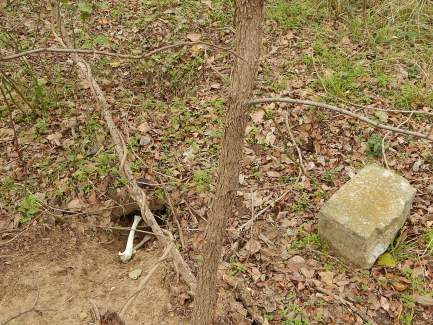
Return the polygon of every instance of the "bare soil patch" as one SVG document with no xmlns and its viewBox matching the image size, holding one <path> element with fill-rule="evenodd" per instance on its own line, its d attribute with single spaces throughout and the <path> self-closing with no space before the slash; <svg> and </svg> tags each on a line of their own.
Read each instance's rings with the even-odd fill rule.
<svg viewBox="0 0 433 325">
<path fill-rule="evenodd" d="M 41 312 L 30 312 L 10 322 L 9 324 L 83 324 L 92 323 L 90 300 L 94 301 L 102 314 L 107 310 L 118 311 L 137 287 L 139 279 L 134 281 L 127 276 L 130 271 L 138 268 L 142 270 L 142 278 L 156 262 L 161 254 L 160 250 L 151 243 L 145 248 L 140 250 L 131 262 L 123 265 L 117 258 L 117 253 L 123 246 L 124 236 L 103 233 L 95 234 L 79 233 L 79 230 L 66 227 L 57 227 L 50 231 L 40 229 L 22 235 L 13 246 L 2 248 L 0 256 L 0 313 L 2 322 L 11 317 L 31 307 L 39 293 L 36 309 Z M 187 322 L 173 312 L 173 307 L 170 303 L 170 293 L 165 280 L 169 269 L 166 264 L 161 265 L 144 290 L 128 310 L 126 317 L 127 324 L 183 324 Z"/>
</svg>

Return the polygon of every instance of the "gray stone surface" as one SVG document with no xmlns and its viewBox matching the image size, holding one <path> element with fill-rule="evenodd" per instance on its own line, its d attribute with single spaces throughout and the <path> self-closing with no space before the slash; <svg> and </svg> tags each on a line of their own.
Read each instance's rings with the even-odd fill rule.
<svg viewBox="0 0 433 325">
<path fill-rule="evenodd" d="M 355 176 L 338 190 L 323 206 L 319 214 L 319 235 L 328 241 L 330 245 L 337 254 L 363 268 L 371 268 L 378 256 L 385 252 L 398 231 L 403 225 L 409 213 L 416 191 L 406 179 L 389 170 L 373 164 L 365 167 Z"/>
</svg>

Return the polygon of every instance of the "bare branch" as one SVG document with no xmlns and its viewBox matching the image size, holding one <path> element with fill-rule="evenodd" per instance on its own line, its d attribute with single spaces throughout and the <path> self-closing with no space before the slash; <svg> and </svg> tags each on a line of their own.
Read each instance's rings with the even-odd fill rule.
<svg viewBox="0 0 433 325">
<path fill-rule="evenodd" d="M 383 159 L 387 168 L 389 169 L 389 165 L 387 160 L 385 144 L 386 139 L 390 134 L 391 132 L 389 131 L 383 136 L 382 141 L 382 153 Z M 407 123 L 412 117 L 414 113 L 411 113 L 407 119 L 406 119 L 401 123 L 396 127 L 400 127 Z"/>
<path fill-rule="evenodd" d="M 392 126 L 379 123 L 364 116 L 354 113 L 350 111 L 333 106 L 328 104 L 306 100 L 301 100 L 289 98 L 281 97 L 272 97 L 270 98 L 264 98 L 254 99 L 246 102 L 247 105 L 265 104 L 268 103 L 278 102 L 304 105 L 316 107 L 323 108 L 360 120 L 377 128 L 384 129 L 392 132 L 397 133 L 414 136 L 415 137 L 425 139 L 433 143 L 433 135 L 429 135 L 409 130 L 397 128 Z"/>
<path fill-rule="evenodd" d="M 144 59 L 152 56 L 158 53 L 169 49 L 181 47 L 186 46 L 201 45 L 205 45 L 213 48 L 222 50 L 226 51 L 239 58 L 245 60 L 235 52 L 227 48 L 212 44 L 206 42 L 198 41 L 196 42 L 183 42 L 167 45 L 150 51 L 141 55 L 135 55 L 116 53 L 112 52 L 89 49 L 61 48 L 52 47 L 44 48 L 39 48 L 18 53 L 0 57 L 0 61 L 7 61 L 15 59 L 26 56 L 34 55 L 51 53 L 56 54 L 72 54 L 95 55 L 102 55 L 106 56 L 122 58 L 127 59 L 136 59 L 134 60 Z"/>
</svg>

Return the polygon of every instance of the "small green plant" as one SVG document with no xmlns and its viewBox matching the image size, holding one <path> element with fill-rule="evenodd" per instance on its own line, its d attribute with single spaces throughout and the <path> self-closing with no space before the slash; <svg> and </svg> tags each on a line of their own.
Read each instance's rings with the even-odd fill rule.
<svg viewBox="0 0 433 325">
<path fill-rule="evenodd" d="M 209 190 L 210 186 L 211 178 L 208 172 L 204 170 L 200 170 L 195 172 L 193 178 L 197 192 L 201 193 Z"/>
<path fill-rule="evenodd" d="M 80 14 L 80 17 L 83 21 L 87 19 L 91 16 L 92 12 L 92 5 L 86 2 L 79 2 L 78 5 L 78 10 Z"/>
<path fill-rule="evenodd" d="M 48 124 L 46 119 L 44 118 L 39 118 L 36 120 L 35 127 L 36 131 L 38 135 L 44 134 L 48 132 Z"/>
<path fill-rule="evenodd" d="M 229 274 L 232 276 L 234 276 L 238 274 L 239 273 L 243 273 L 246 271 L 246 267 L 242 263 L 235 261 L 237 260 L 233 257 L 231 257 L 229 262 L 230 264 L 230 270 Z"/>
<path fill-rule="evenodd" d="M 113 171 L 113 163 L 116 159 L 116 155 L 112 153 L 103 152 L 98 155 L 97 160 L 98 165 L 97 166 L 97 171 L 100 176 L 104 176 Z"/>
<path fill-rule="evenodd" d="M 87 122 L 85 126 L 85 131 L 86 135 L 90 136 L 94 136 L 96 134 L 97 130 L 101 128 L 100 124 L 99 124 L 98 120 L 92 117 Z"/>
<path fill-rule="evenodd" d="M 265 110 L 264 117 L 265 120 L 269 120 L 273 118 L 274 114 L 275 113 L 271 110 Z"/>
<path fill-rule="evenodd" d="M 375 133 L 370 136 L 366 143 L 368 148 L 368 153 L 373 156 L 375 157 L 379 157 L 382 156 L 382 139 L 380 135 Z"/>
<path fill-rule="evenodd" d="M 298 213 L 305 211 L 309 201 L 309 195 L 306 193 L 302 193 L 301 195 L 297 197 L 293 203 L 292 207 L 292 211 Z"/>
<path fill-rule="evenodd" d="M 1 197 L 6 196 L 7 192 L 10 192 L 14 187 L 14 182 L 12 178 L 8 176 L 7 176 L 0 181 L 0 198 L 3 198 Z"/>
<path fill-rule="evenodd" d="M 274 317 L 271 313 L 266 313 L 264 316 L 264 317 L 267 321 L 271 321 L 275 318 Z"/>
<path fill-rule="evenodd" d="M 392 79 L 390 76 L 382 72 L 379 72 L 376 76 L 376 78 L 375 78 L 378 85 L 383 88 L 384 87 L 388 86 L 388 85 Z"/>
<path fill-rule="evenodd" d="M 72 179 L 78 182 L 83 182 L 87 180 L 88 176 L 87 171 L 85 169 L 79 168 L 72 174 Z"/>
<path fill-rule="evenodd" d="M 158 200 L 162 201 L 166 201 L 166 197 L 164 189 L 160 188 L 157 188 L 156 190 L 155 188 L 154 195 Z"/>
<path fill-rule="evenodd" d="M 405 313 L 401 315 L 400 319 L 401 323 L 399 324 L 408 325 L 412 325 L 413 323 L 413 315 L 410 313 Z"/>
<path fill-rule="evenodd" d="M 18 210 L 21 214 L 21 217 L 19 221 L 22 224 L 24 224 L 31 220 L 39 210 L 39 206 L 37 197 L 32 194 L 28 195 L 22 199 L 19 205 Z"/>
<path fill-rule="evenodd" d="M 324 270 L 328 272 L 332 271 L 336 268 L 335 267 L 334 263 L 330 262 L 328 262 L 324 264 Z"/>
<path fill-rule="evenodd" d="M 204 261 L 204 257 L 201 255 L 197 255 L 195 258 L 196 262 L 198 265 L 199 266 L 203 265 Z"/>
<path fill-rule="evenodd" d="M 311 246 L 315 249 L 322 250 L 320 251 L 327 252 L 328 250 L 328 246 L 326 242 L 322 240 L 318 234 L 314 233 L 306 233 L 305 231 L 301 231 L 298 236 L 298 239 L 295 240 L 291 242 L 288 248 L 290 250 L 301 250 L 307 247 L 307 246 Z"/>
<path fill-rule="evenodd" d="M 258 181 L 262 181 L 264 177 L 264 174 L 262 173 L 263 172 L 257 171 L 253 173 L 253 177 Z"/>
<path fill-rule="evenodd" d="M 400 91 L 396 92 L 394 97 L 395 97 L 394 103 L 395 101 L 396 106 L 406 109 L 415 108 L 419 102 L 423 100 L 423 94 L 421 90 L 418 86 L 411 84 L 406 84 L 402 86 L 401 87 Z"/>
<path fill-rule="evenodd" d="M 422 292 L 422 281 L 419 277 L 414 274 L 412 269 L 408 268 L 404 268 L 402 271 L 402 274 L 409 280 L 411 285 L 411 289 L 415 292 Z"/>
<path fill-rule="evenodd" d="M 308 325 L 309 323 L 308 318 L 307 320 L 306 314 L 303 308 L 297 304 L 293 302 L 290 302 L 284 309 L 280 311 L 282 320 L 281 319 L 281 324 L 284 325 Z"/>
<path fill-rule="evenodd" d="M 253 126 L 254 127 L 251 127 L 248 133 L 247 138 L 247 142 L 250 144 L 256 144 L 257 142 L 256 136 L 259 132 L 259 129 L 257 127 Z"/>
<path fill-rule="evenodd" d="M 335 169 L 332 169 L 325 171 L 322 176 L 322 180 L 328 183 L 333 184 L 334 180 L 335 173 L 336 173 Z"/>
<path fill-rule="evenodd" d="M 294 181 L 296 181 L 296 177 L 288 176 L 289 175 L 284 175 L 280 177 L 280 182 L 284 184 L 289 184 Z"/>
<path fill-rule="evenodd" d="M 0 108 L 0 119 L 2 119 L 6 116 L 7 112 L 7 110 L 6 106 L 1 105 Z"/>
<path fill-rule="evenodd" d="M 405 307 L 409 308 L 413 308 L 414 306 L 414 299 L 412 295 L 410 294 L 402 294 L 401 297 L 401 301 L 403 302 L 404 306 Z"/>
<path fill-rule="evenodd" d="M 314 197 L 317 198 L 322 199 L 320 198 L 325 198 L 326 196 L 325 197 L 325 192 L 321 190 L 316 190 L 313 194 Z"/>
<path fill-rule="evenodd" d="M 36 79 L 36 78 L 32 80 L 32 82 L 31 86 L 28 90 L 29 92 L 29 96 L 32 102 L 34 102 L 37 106 L 43 110 L 47 110 L 49 108 L 53 106 L 54 102 L 50 97 L 48 92 L 46 86 L 47 81 L 44 79 Z"/>
</svg>

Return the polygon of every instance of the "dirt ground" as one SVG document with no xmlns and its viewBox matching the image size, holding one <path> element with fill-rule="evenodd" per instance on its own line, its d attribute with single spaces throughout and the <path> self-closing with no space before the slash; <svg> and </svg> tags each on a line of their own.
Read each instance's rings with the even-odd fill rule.
<svg viewBox="0 0 433 325">
<path fill-rule="evenodd" d="M 126 240 L 126 236 L 108 235 L 104 233 L 82 234 L 79 230 L 66 227 L 57 227 L 49 231 L 41 228 L 34 232 L 33 230 L 23 233 L 12 246 L 0 248 L 0 320 L 1 324 L 11 317 L 31 308 L 37 298 L 35 309 L 8 323 L 13 324 L 93 324 L 90 299 L 97 305 L 101 314 L 108 310 L 119 311 L 128 298 L 136 289 L 140 281 L 163 253 L 152 243 L 139 250 L 133 260 L 126 264 L 120 263 L 117 254 Z M 126 324 L 187 324 L 186 320 L 177 315 L 170 304 L 170 293 L 165 280 L 169 269 L 166 262 L 155 272 L 141 294 L 130 307 L 125 318 Z M 142 276 L 137 280 L 133 280 L 128 277 L 128 272 L 137 268 L 142 269 Z"/>
</svg>

